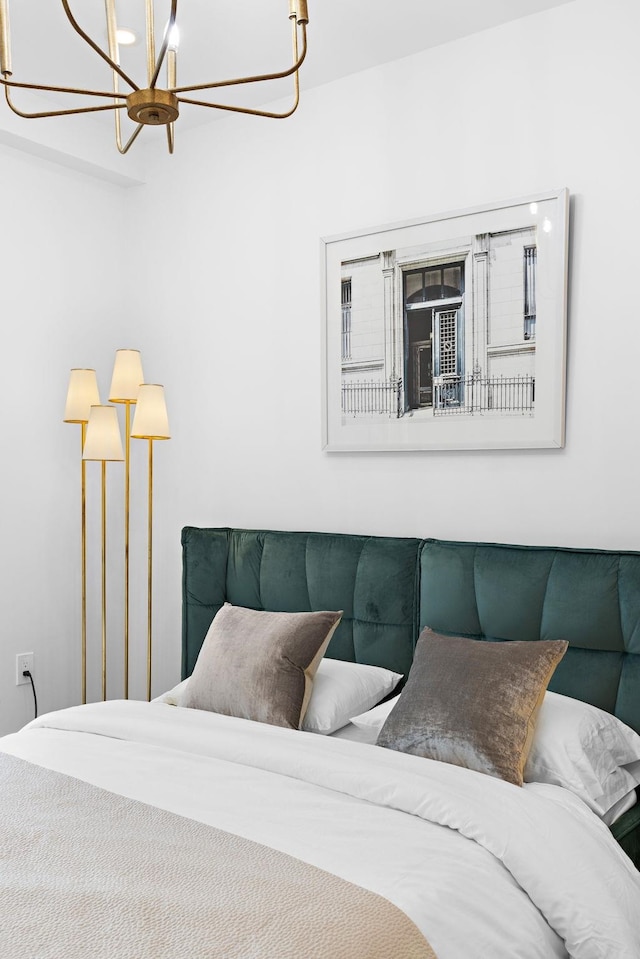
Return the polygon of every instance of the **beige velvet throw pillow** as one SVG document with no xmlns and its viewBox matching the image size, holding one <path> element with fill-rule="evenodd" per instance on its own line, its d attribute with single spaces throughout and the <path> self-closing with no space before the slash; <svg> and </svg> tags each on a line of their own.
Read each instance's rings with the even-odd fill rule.
<svg viewBox="0 0 640 959">
<path fill-rule="evenodd" d="M 569 645 L 566 641 L 495 642 L 443 636 L 427 628 L 420 635 L 406 685 L 396 705 L 380 731 L 378 745 L 404 752 L 469 768 L 519 785 L 523 784 L 523 771 L 533 738 L 537 713 L 554 670 Z"/>
<path fill-rule="evenodd" d="M 258 611 L 226 604 L 217 612 L 206 636 L 187 687 L 184 706 L 286 727 L 300 728 L 310 699 L 313 680 L 319 663 L 342 616 L 342 611 L 301 612 L 297 613 Z"/>
</svg>

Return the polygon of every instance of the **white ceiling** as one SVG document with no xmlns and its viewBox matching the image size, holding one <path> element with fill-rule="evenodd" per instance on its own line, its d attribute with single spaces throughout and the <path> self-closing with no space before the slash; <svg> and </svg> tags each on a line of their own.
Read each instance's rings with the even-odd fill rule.
<svg viewBox="0 0 640 959">
<path fill-rule="evenodd" d="M 516 19 L 567 3 L 574 0 L 309 0 L 309 54 L 301 72 L 302 90 Z M 180 48 L 178 54 L 178 83 L 197 83 L 282 69 L 289 65 L 291 48 L 287 0 L 179 0 Z M 111 90 L 110 70 L 69 26 L 59 0 L 10 0 L 14 80 Z M 68 0 L 80 25 L 101 45 L 105 45 L 104 0 Z M 122 66 L 143 86 L 145 42 L 121 51 Z M 244 102 L 264 103 L 288 94 L 291 82 L 277 81 L 251 94 L 243 89 Z M 136 26 L 143 16 L 144 0 L 117 0 L 119 24 Z M 169 0 L 155 0 L 158 44 L 169 7 Z M 77 106 L 79 101 L 66 98 L 65 106 Z M 215 115 L 192 107 L 192 113 Z M 20 94 L 16 92 L 13 99 L 20 105 Z"/>
</svg>

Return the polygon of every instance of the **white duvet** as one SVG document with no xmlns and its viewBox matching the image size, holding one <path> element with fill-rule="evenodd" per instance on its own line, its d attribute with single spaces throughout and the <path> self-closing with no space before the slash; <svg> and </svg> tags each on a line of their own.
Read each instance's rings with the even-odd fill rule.
<svg viewBox="0 0 640 959">
<path fill-rule="evenodd" d="M 385 896 L 408 913 L 441 959 L 640 959 L 640 875 L 615 843 L 608 830 L 580 800 L 558 787 L 533 784 L 520 788 L 482 774 L 356 742 L 338 740 L 159 703 L 113 701 L 68 709 L 41 717 L 19 733 L 0 740 L 2 751 L 122 794 L 221 828 L 283 851 Z"/>
</svg>

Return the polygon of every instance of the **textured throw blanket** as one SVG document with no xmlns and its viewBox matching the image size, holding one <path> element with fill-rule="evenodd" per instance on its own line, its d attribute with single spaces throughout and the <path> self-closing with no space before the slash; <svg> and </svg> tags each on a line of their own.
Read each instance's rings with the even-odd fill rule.
<svg viewBox="0 0 640 959">
<path fill-rule="evenodd" d="M 163 810 L 118 795 L 8 755 L 0 754 L 0 955 L 5 959 L 311 959 L 435 959 L 434 953 L 412 921 L 386 899 L 276 850 Z"/>
</svg>

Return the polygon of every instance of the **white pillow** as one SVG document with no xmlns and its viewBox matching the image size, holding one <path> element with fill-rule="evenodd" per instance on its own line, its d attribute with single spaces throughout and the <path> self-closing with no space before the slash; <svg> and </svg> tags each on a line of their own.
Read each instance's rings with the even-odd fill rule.
<svg viewBox="0 0 640 959">
<path fill-rule="evenodd" d="M 547 691 L 539 711 L 532 746 L 524 770 L 524 781 L 559 785 L 576 794 L 607 823 L 611 823 L 634 802 L 633 792 L 640 783 L 640 736 L 610 713 L 575 699 Z M 399 697 L 395 697 L 361 715 L 352 717 L 352 723 L 377 735 Z"/>
<path fill-rule="evenodd" d="M 611 807 L 606 814 L 601 817 L 606 825 L 611 826 L 627 811 L 635 806 L 638 798 L 635 788 Z"/>
<path fill-rule="evenodd" d="M 185 692 L 190 678 L 187 678 L 166 692 L 153 699 L 152 702 L 159 702 L 174 706 L 182 706 L 185 698 Z"/>
<path fill-rule="evenodd" d="M 378 733 L 394 707 L 400 698 L 400 694 L 392 698 L 359 715 L 351 717 L 351 723 L 359 727 L 374 730 Z"/>
<path fill-rule="evenodd" d="M 539 712 L 532 746 L 525 766 L 524 779 L 528 782 L 543 782 L 563 786 L 578 795 L 601 817 L 606 817 L 617 803 L 625 797 L 640 784 L 640 736 L 614 716 L 598 708 L 575 699 L 547 691 Z"/>
<path fill-rule="evenodd" d="M 381 667 L 343 661 L 324 657 L 319 664 L 314 681 L 309 705 L 302 724 L 302 730 L 328 735 L 346 725 L 352 716 L 368 710 L 391 692 L 401 679 L 403 675 Z M 176 706 L 183 706 L 188 679 L 154 700 Z"/>
<path fill-rule="evenodd" d="M 338 660 L 325 657 L 321 662 L 315 676 L 310 702 L 301 729 L 327 735 L 346 725 L 350 721 L 351 717 L 369 709 L 390 693 L 401 679 L 402 675 L 381 667 Z"/>
</svg>

